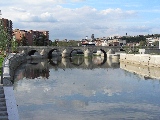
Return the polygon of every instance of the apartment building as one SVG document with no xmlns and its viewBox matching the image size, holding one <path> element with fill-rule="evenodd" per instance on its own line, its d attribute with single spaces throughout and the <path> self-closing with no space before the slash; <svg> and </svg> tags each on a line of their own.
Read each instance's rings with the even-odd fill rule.
<svg viewBox="0 0 160 120">
<path fill-rule="evenodd" d="M 27 43 L 30 47 L 31 46 L 33 45 L 33 41 L 34 39 L 38 39 L 43 35 L 45 35 L 48 41 L 49 39 L 49 31 L 43 31 L 29 30 L 30 31 L 16 29 L 14 30 L 13 31 L 13 36 L 14 36 L 16 40 L 20 42 L 23 37 L 25 37 L 27 41 Z"/>
<path fill-rule="evenodd" d="M 13 25 L 12 27 L 12 21 L 4 18 L 0 18 L 0 23 L 4 28 L 6 32 L 7 32 L 9 36 L 8 35 L 9 39 L 12 39 L 13 36 L 12 35 L 13 30 L 12 29 Z"/>
<path fill-rule="evenodd" d="M 15 29 L 14 31 L 13 29 L 13 35 L 18 42 L 20 43 L 22 38 L 25 37 L 27 41 L 28 45 L 33 45 L 33 38 L 32 40 L 33 36 L 32 33 L 29 32 L 24 30 Z"/>
</svg>

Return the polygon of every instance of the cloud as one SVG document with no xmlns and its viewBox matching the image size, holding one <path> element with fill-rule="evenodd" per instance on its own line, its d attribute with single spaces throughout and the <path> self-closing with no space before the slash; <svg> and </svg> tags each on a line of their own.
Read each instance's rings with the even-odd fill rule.
<svg viewBox="0 0 160 120">
<path fill-rule="evenodd" d="M 36 15 L 29 13 L 24 14 L 19 17 L 19 21 L 22 22 L 57 22 L 57 21 L 52 14 L 51 14 L 47 12 L 45 13 L 43 13 L 39 15 Z"/>
<path fill-rule="evenodd" d="M 146 26 L 140 25 L 142 26 L 134 26 L 126 29 L 128 29 L 128 31 L 135 32 L 142 32 L 147 33 L 145 32 L 149 33 L 151 31 L 149 30 L 153 28 L 151 28 Z"/>
<path fill-rule="evenodd" d="M 14 7 L 9 8 L 14 11 L 21 12 L 26 12 L 26 10 L 25 9 Z"/>
<path fill-rule="evenodd" d="M 13 28 L 28 29 L 45 29 L 50 31 L 50 39 L 53 40 L 56 38 L 63 39 L 73 39 L 78 40 L 90 35 L 93 34 L 98 37 L 114 35 L 124 35 L 128 29 L 134 35 L 138 34 L 147 33 L 147 27 L 149 30 L 148 31 L 152 31 L 152 27 L 158 26 L 154 23 L 158 24 L 159 21 L 154 19 L 150 16 L 147 20 L 147 16 L 152 15 L 146 13 L 152 13 L 159 14 L 158 9 L 147 10 L 141 9 L 143 10 L 134 10 L 124 9 L 120 6 L 112 7 L 113 5 L 117 5 L 116 2 L 112 3 L 109 8 L 104 7 L 103 5 L 101 9 L 95 5 L 93 5 L 97 3 L 95 1 L 91 4 L 85 0 L 45 0 L 47 1 L 41 0 L 27 0 L 29 1 L 23 0 L 20 2 L 17 0 L 6 2 L 2 1 L 3 6 L 1 8 L 3 16 L 1 16 L 9 19 L 13 21 Z M 139 31 L 130 29 L 135 27 L 135 25 L 140 26 L 147 26 L 144 28 L 141 27 L 137 30 Z M 100 3 L 107 4 L 106 1 L 99 2 Z M 127 5 L 131 5 L 129 2 Z M 133 5 L 139 5 L 137 3 Z M 144 12 L 145 16 L 142 14 Z M 108 4 L 110 3 L 108 0 Z M 156 30 L 158 29 L 154 29 L 154 31 Z M 73 5 L 71 5 L 74 4 L 74 8 Z"/>
<path fill-rule="evenodd" d="M 136 17 L 137 14 L 136 11 L 131 10 L 129 11 L 123 11 L 123 10 L 119 8 L 113 9 L 110 8 L 105 10 L 100 11 L 101 14 L 107 16 L 111 17 L 111 15 L 113 19 L 123 19 L 126 18 L 124 19 Z"/>
<path fill-rule="evenodd" d="M 15 82 L 14 85 L 15 94 L 18 105 L 19 113 L 25 118 L 31 117 L 35 119 L 39 119 L 40 115 L 42 120 L 46 115 L 48 119 L 54 116 L 54 118 L 60 119 L 65 116 L 67 119 L 74 118 L 82 119 L 87 118 L 98 120 L 105 119 L 106 117 L 109 119 L 116 119 L 121 118 L 128 119 L 126 118 L 145 119 L 149 118 L 151 119 L 155 118 L 159 116 L 160 108 L 157 104 L 152 101 L 159 98 L 153 95 L 157 95 L 159 92 L 159 88 L 155 89 L 155 85 L 160 86 L 157 85 L 158 81 L 151 84 L 149 88 L 147 87 L 141 87 L 143 79 L 140 84 L 140 78 L 135 75 L 131 77 L 131 74 L 124 71 L 119 71 L 119 69 L 115 69 L 109 68 L 107 70 L 101 69 L 88 70 L 80 69 L 65 69 L 67 70 L 59 69 L 55 70 L 50 66 L 43 64 L 50 68 L 50 75 L 49 79 L 25 79 Z M 33 68 L 37 69 L 35 65 L 31 65 L 27 65 L 28 69 Z M 152 91 L 143 93 L 145 94 L 135 94 L 141 91 L 148 91 Z M 19 72 L 26 71 L 24 67 Z M 154 88 L 154 94 L 151 93 Z M 59 66 L 63 66 L 63 63 Z M 112 73 L 116 73 L 116 76 Z"/>
</svg>

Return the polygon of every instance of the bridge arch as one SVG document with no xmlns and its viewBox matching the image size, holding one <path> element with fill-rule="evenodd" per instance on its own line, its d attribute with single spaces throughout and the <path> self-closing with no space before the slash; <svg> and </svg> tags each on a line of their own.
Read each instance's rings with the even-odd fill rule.
<svg viewBox="0 0 160 120">
<path fill-rule="evenodd" d="M 107 59 L 107 54 L 103 49 L 99 49 L 104 53 L 104 59 L 102 63 L 99 65 L 104 65 L 102 64 L 106 63 Z"/>
<path fill-rule="evenodd" d="M 104 53 L 104 58 L 107 58 L 107 54 L 103 49 L 99 49 Z"/>
<path fill-rule="evenodd" d="M 84 54 L 84 52 L 80 49 L 74 49 L 72 50 L 71 51 L 69 57 L 71 58 L 72 57 L 72 53 L 75 51 L 79 54 Z"/>
<path fill-rule="evenodd" d="M 29 57 L 30 56 L 33 55 L 37 52 L 39 51 L 36 50 L 32 50 L 28 52 Z"/>
<path fill-rule="evenodd" d="M 73 64 L 75 66 L 79 66 L 83 64 L 84 62 L 84 58 L 83 56 L 83 60 L 78 63 L 75 63 L 72 59 L 72 57 L 69 58 L 71 59 L 69 59 L 71 64 Z"/>
<path fill-rule="evenodd" d="M 53 51 L 58 52 L 60 50 L 57 49 L 53 49 L 49 51 L 48 54 L 48 59 L 51 59 L 52 57 L 52 52 L 55 52 Z"/>
</svg>

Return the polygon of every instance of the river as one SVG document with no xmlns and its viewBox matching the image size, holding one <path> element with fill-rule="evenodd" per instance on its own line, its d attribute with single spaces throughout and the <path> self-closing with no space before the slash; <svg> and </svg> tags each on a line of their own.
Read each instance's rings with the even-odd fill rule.
<svg viewBox="0 0 160 120">
<path fill-rule="evenodd" d="M 134 73 L 129 72 L 120 68 L 120 63 L 116 60 L 107 59 L 106 61 L 100 57 L 95 57 L 87 59 L 88 58 L 80 57 L 81 56 L 70 59 L 56 58 L 49 60 L 44 59 L 40 60 L 28 61 L 20 66 L 16 72 L 15 80 L 14 85 L 14 91 L 16 99 L 19 115 L 21 120 L 138 120 L 160 120 L 160 80 L 155 78 L 147 78 L 141 75 Z"/>
</svg>

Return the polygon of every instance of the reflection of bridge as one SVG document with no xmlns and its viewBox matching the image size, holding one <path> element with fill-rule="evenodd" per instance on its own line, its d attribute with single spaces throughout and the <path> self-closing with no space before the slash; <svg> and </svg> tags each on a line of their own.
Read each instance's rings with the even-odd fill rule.
<svg viewBox="0 0 160 120">
<path fill-rule="evenodd" d="M 42 76 L 43 77 L 48 78 L 49 76 L 49 69 L 68 69 L 66 68 L 73 69 L 73 68 L 80 69 L 88 69 L 105 68 L 119 68 L 119 60 L 113 59 L 107 59 L 107 60 L 104 64 L 103 57 L 100 61 L 100 58 L 87 59 L 87 58 L 82 57 L 75 60 L 74 58 L 68 59 L 66 58 L 56 57 L 54 58 L 49 60 L 45 59 L 43 59 L 27 61 L 27 65 L 25 62 L 25 68 L 24 68 L 23 67 L 23 63 L 22 66 L 19 68 L 23 68 L 24 69 L 18 70 L 15 76 L 15 80 L 18 80 L 23 78 L 24 77 L 33 79 L 34 78 Z"/>
<path fill-rule="evenodd" d="M 52 53 L 55 52 L 57 52 L 58 55 L 63 55 L 61 56 L 67 57 L 72 55 L 73 51 L 80 51 L 84 53 L 87 51 L 87 52 L 89 51 L 92 55 L 95 51 L 96 52 L 99 50 L 103 52 L 105 57 L 107 53 L 110 49 L 111 50 L 115 52 L 116 52 L 120 51 L 120 47 L 118 46 L 87 46 L 83 47 L 85 46 L 69 47 L 65 47 L 49 46 L 22 46 L 18 48 L 18 52 L 22 53 L 23 52 L 25 54 L 30 56 L 36 54 L 34 53 L 41 55 L 46 58 L 50 58 L 52 57 Z"/>
</svg>

